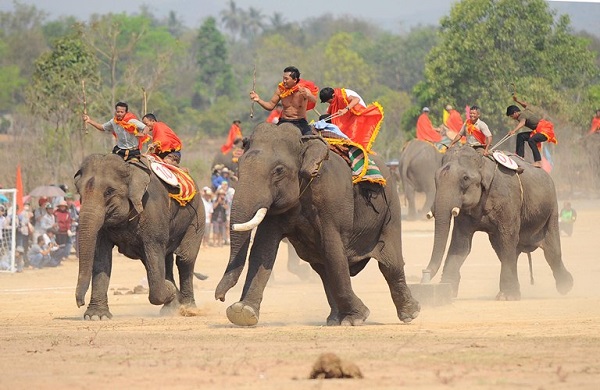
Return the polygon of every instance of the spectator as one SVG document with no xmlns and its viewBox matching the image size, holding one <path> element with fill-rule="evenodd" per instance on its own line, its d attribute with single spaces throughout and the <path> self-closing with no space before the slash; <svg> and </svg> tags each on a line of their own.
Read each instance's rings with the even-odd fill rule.
<svg viewBox="0 0 600 390">
<path fill-rule="evenodd" d="M 31 267 L 39 269 L 44 267 L 46 264 L 50 264 L 53 262 L 50 253 L 50 248 L 47 247 L 44 242 L 44 238 L 41 234 L 37 239 L 35 244 L 30 248 L 27 254 L 30 266 Z"/>
<path fill-rule="evenodd" d="M 79 210 L 76 205 L 74 201 L 74 197 L 72 193 L 66 193 L 65 200 L 67 204 L 67 210 L 68 210 L 72 220 L 71 227 L 70 238 L 66 252 L 70 255 L 73 244 L 77 242 L 77 235 L 76 235 L 79 218 Z"/>
<path fill-rule="evenodd" d="M 68 203 L 64 200 L 58 203 L 57 208 L 54 214 L 56 221 L 57 228 L 56 237 L 56 242 L 59 246 L 63 247 L 67 257 L 70 252 L 71 246 L 72 247 L 70 233 L 71 231 L 72 219 L 68 209 Z"/>
<path fill-rule="evenodd" d="M 62 246 L 56 243 L 56 230 L 53 228 L 49 228 L 43 236 L 45 246 L 50 250 L 51 262 L 45 264 L 42 266 L 51 267 L 55 267 L 61 265 L 62 260 L 66 257 L 65 251 L 65 247 L 63 244 Z"/>
<path fill-rule="evenodd" d="M 213 203 L 213 212 L 211 218 L 211 223 L 213 227 L 213 246 L 223 246 L 225 238 L 225 232 L 227 216 L 227 203 L 225 199 L 225 192 L 222 190 L 218 190 L 216 196 L 216 198 Z"/>
<path fill-rule="evenodd" d="M 56 227 L 56 222 L 54 214 L 54 210 L 52 204 L 49 202 L 44 205 L 43 210 L 43 214 L 39 220 L 39 224 L 35 226 L 34 231 L 34 240 L 37 240 L 38 236 L 45 234 L 48 229 Z"/>
<path fill-rule="evenodd" d="M 562 209 L 560 213 L 559 222 L 559 227 L 560 231 L 567 235 L 569 237 L 572 235 L 574 222 L 576 221 L 577 217 L 577 213 L 572 207 L 570 202 L 565 202 Z"/>
<path fill-rule="evenodd" d="M 207 248 L 210 242 L 211 230 L 211 221 L 213 210 L 213 200 L 212 198 L 213 194 L 212 190 L 208 187 L 204 187 L 202 191 L 202 199 L 205 212 L 205 228 L 204 235 L 202 243 L 202 247 Z"/>
</svg>

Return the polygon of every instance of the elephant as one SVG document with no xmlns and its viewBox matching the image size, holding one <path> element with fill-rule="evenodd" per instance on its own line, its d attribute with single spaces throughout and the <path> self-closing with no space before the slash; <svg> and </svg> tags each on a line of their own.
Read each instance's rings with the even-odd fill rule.
<svg viewBox="0 0 600 390">
<path fill-rule="evenodd" d="M 408 142 L 403 149 L 399 162 L 399 169 L 400 175 L 408 205 L 408 219 L 412 220 L 417 219 L 418 215 L 424 217 L 426 213 L 430 211 L 432 206 L 435 194 L 435 172 L 441 165 L 443 154 L 437 150 L 437 148 L 430 143 L 425 141 L 415 139 Z M 415 204 L 415 192 L 425 193 L 426 199 L 422 209 L 417 212 Z"/>
<path fill-rule="evenodd" d="M 237 283 L 244 267 L 250 244 L 251 230 L 255 229 L 254 239 L 248 260 L 248 271 L 240 300 L 227 308 L 227 317 L 234 325 L 251 326 L 258 323 L 263 292 L 273 268 L 280 241 L 287 237 L 300 258 L 308 262 L 321 279 L 331 311 L 326 320 L 327 325 L 362 325 L 370 314 L 369 310 L 353 291 L 350 278 L 360 272 L 372 258 L 377 259 L 379 267 L 389 287 L 398 316 L 402 322 L 409 322 L 419 315 L 420 305 L 412 296 L 406 282 L 401 242 L 400 204 L 393 178 L 385 187 L 375 183 L 363 182 L 352 184 L 351 168 L 341 156 L 329 151 L 327 142 L 318 135 L 303 135 L 291 124 L 260 123 L 244 144 L 244 153 L 239 161 L 239 179 L 231 211 L 231 233 L 230 256 L 224 274 L 215 291 L 215 298 L 224 302 L 226 293 Z M 373 156 L 385 177 L 389 178 L 390 173 L 381 158 Z"/>
<path fill-rule="evenodd" d="M 85 305 L 85 296 L 91 281 L 92 295 L 83 319 L 111 319 L 112 315 L 109 309 L 107 296 L 112 266 L 112 248 L 117 245 L 119 252 L 132 259 L 140 259 L 146 269 L 150 304 L 163 305 L 160 313 L 167 314 L 182 306 L 195 307 L 193 284 L 193 273 L 205 226 L 204 208 L 199 196 L 195 196 L 183 206 L 170 196 L 180 190 L 163 183 L 142 161 L 126 162 L 116 154 L 92 154 L 85 158 L 75 176 L 75 185 L 81 197 L 80 219 L 78 228 L 79 270 L 76 291 L 76 300 L 78 307 Z M 173 272 L 174 253 L 178 269 L 180 290 L 176 287 Z"/>
<path fill-rule="evenodd" d="M 519 300 L 521 296 L 517 270 L 517 259 L 521 252 L 529 253 L 538 248 L 543 248 L 545 258 L 553 272 L 558 293 L 567 294 L 573 286 L 573 279 L 563 263 L 558 222 L 558 204 L 553 180 L 543 169 L 534 167 L 517 156 L 507 153 L 519 165 L 515 171 L 499 164 L 490 156 L 484 156 L 482 150 L 467 146 L 449 148 L 442 161 L 442 165 L 436 172 L 436 193 L 432 211 L 435 218 L 434 244 L 430 260 L 425 272 L 433 278 L 439 269 L 445 250 L 450 229 L 451 218 L 454 217 L 454 227 L 440 282 L 450 283 L 456 298 L 460 280 L 460 268 L 470 252 L 473 236 L 476 231 L 487 232 L 491 244 L 501 263 L 498 300 Z"/>
</svg>

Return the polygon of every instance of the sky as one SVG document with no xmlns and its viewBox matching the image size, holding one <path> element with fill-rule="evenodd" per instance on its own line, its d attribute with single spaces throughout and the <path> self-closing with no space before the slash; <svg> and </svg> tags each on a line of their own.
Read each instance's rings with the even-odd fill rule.
<svg viewBox="0 0 600 390">
<path fill-rule="evenodd" d="M 336 16 L 348 15 L 374 22 L 383 27 L 394 32 L 406 31 L 417 25 L 437 25 L 440 18 L 449 13 L 454 0 L 331 0 L 324 1 L 316 0 L 291 1 L 285 0 L 234 0 L 237 7 L 246 10 L 251 7 L 258 9 L 266 16 L 270 16 L 277 12 L 281 13 L 286 21 L 300 21 L 325 14 Z M 227 7 L 228 0 L 46 0 L 18 0 L 22 3 L 34 5 L 39 9 L 47 11 L 51 19 L 71 15 L 85 21 L 93 14 L 119 13 L 123 12 L 136 13 L 145 4 L 157 18 L 166 17 L 171 10 L 189 27 L 199 26 L 204 18 L 211 16 L 218 17 L 220 12 Z M 558 9 L 560 13 L 569 13 L 573 11 L 589 10 L 590 20 L 572 20 L 574 25 L 590 26 L 594 33 L 599 30 L 597 17 L 600 13 L 600 0 L 592 0 L 574 1 L 550 1 L 552 7 Z M 0 0 L 0 11 L 11 11 L 13 7 L 13 0 Z M 596 15 L 592 20 L 592 14 Z"/>
</svg>

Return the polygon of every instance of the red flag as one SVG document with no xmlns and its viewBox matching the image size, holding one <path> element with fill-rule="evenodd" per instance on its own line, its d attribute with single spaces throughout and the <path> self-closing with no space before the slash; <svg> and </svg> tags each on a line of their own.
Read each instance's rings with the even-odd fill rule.
<svg viewBox="0 0 600 390">
<path fill-rule="evenodd" d="M 22 181 L 21 170 L 20 165 L 17 165 L 16 178 L 16 185 L 17 195 L 16 193 L 17 201 L 17 214 L 21 212 L 22 211 L 24 207 L 23 198 L 24 194 L 23 193 L 23 186 Z"/>
</svg>

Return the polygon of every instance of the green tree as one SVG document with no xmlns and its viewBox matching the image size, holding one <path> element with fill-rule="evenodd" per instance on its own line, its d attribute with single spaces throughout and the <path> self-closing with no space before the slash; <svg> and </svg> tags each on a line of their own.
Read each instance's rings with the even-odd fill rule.
<svg viewBox="0 0 600 390">
<path fill-rule="evenodd" d="M 325 82 L 334 87 L 346 87 L 361 93 L 365 93 L 360 91 L 368 91 L 372 86 L 372 73 L 368 64 L 364 58 L 352 48 L 352 36 L 347 33 L 338 33 L 330 38 L 326 45 L 324 53 L 326 63 L 330 65 L 326 68 L 324 76 Z"/>
<path fill-rule="evenodd" d="M 197 85 L 197 96 L 195 100 L 198 107 L 210 107 L 220 96 L 232 96 L 236 89 L 231 65 L 228 56 L 228 50 L 226 40 L 222 33 L 216 28 L 216 20 L 209 16 L 200 27 L 195 45 L 197 49 L 197 64 L 200 69 L 200 73 Z"/>
<path fill-rule="evenodd" d="M 81 139 L 82 122 L 81 117 L 82 111 L 75 108 L 82 107 L 82 79 L 93 85 L 97 82 L 97 63 L 92 51 L 88 48 L 78 35 L 70 35 L 56 41 L 52 51 L 41 56 L 35 63 L 35 70 L 26 92 L 27 100 L 32 113 L 40 122 L 38 138 L 44 141 L 40 143 L 45 149 L 44 156 L 48 157 L 47 166 L 53 169 L 59 169 L 63 167 L 62 163 L 67 163 L 72 167 L 76 166 L 74 155 L 78 157 L 83 153 Z M 81 153 L 73 153 L 77 149 Z"/>
<path fill-rule="evenodd" d="M 453 6 L 450 15 L 441 20 L 439 44 L 433 48 L 427 58 L 424 81 L 416 86 L 414 90 L 419 106 L 442 107 L 448 102 L 454 101 L 459 106 L 475 104 L 481 106 L 486 114 L 486 120 L 492 129 L 506 128 L 504 114 L 507 104 L 511 104 L 512 85 L 516 86 L 522 98 L 530 103 L 541 106 L 553 116 L 571 117 L 580 90 L 585 90 L 589 81 L 597 77 L 598 69 L 594 62 L 594 54 L 587 50 L 588 41 L 570 33 L 568 17 L 562 17 L 555 22 L 553 13 L 544 0 L 464 0 Z"/>
</svg>

